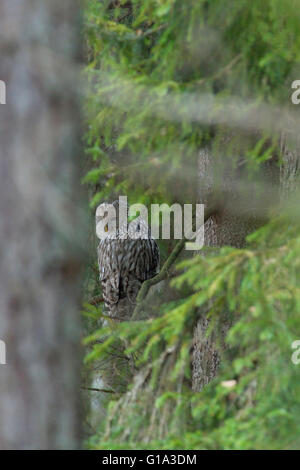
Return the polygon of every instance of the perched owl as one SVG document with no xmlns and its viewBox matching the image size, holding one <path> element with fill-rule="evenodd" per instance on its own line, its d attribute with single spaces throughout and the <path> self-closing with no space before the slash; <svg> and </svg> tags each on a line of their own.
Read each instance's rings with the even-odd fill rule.
<svg viewBox="0 0 300 470">
<path fill-rule="evenodd" d="M 115 208 L 115 214 L 111 214 L 108 203 L 103 203 L 97 208 L 96 219 L 96 223 L 105 219 L 106 224 L 98 246 L 98 263 L 104 301 L 110 316 L 120 321 L 129 319 L 134 309 L 137 295 L 143 282 L 155 276 L 159 271 L 159 249 L 156 242 L 152 237 L 146 221 L 140 217 L 137 218 L 129 224 L 129 229 L 127 234 L 127 220 L 128 208 L 127 203 L 125 208 L 126 220 L 124 225 L 119 226 L 119 214 L 120 208 L 119 201 L 114 201 L 113 205 Z"/>
</svg>

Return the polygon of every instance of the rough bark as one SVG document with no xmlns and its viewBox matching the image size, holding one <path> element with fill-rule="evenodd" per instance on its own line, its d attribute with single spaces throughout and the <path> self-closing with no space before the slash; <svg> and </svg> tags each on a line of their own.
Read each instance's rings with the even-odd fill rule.
<svg viewBox="0 0 300 470">
<path fill-rule="evenodd" d="M 284 202 L 297 190 L 299 190 L 300 176 L 300 140 L 299 135 L 293 137 L 289 132 L 283 132 L 281 136 L 280 143 L 280 147 L 282 158 L 280 169 L 280 193 L 281 201 Z"/>
<path fill-rule="evenodd" d="M 79 280 L 81 260 L 78 239 L 81 228 L 78 212 L 78 180 L 76 158 L 78 154 L 78 107 L 76 93 L 77 82 L 75 62 L 78 56 L 78 18 L 79 4 L 73 0 L 0 0 L 0 47 L 1 51 L 0 76 L 7 84 L 6 105 L 0 106 L 0 251 L 1 255 L 0 274 L 0 338 L 5 341 L 7 349 L 7 364 L 0 367 L 0 449 L 64 449 L 77 448 L 80 444 L 80 350 Z"/>
</svg>

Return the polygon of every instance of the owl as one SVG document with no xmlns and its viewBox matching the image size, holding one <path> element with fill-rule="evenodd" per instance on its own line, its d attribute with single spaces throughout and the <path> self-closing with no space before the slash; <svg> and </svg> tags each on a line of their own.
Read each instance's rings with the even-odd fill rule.
<svg viewBox="0 0 300 470">
<path fill-rule="evenodd" d="M 97 208 L 96 219 L 96 224 L 105 218 L 106 224 L 98 246 L 98 263 L 104 301 L 110 317 L 114 318 L 117 322 L 129 319 L 134 309 L 137 295 L 143 282 L 155 276 L 159 271 L 159 249 L 156 242 L 152 237 L 146 221 L 141 217 L 137 218 L 129 224 L 129 229 L 127 232 L 127 216 L 124 224 L 119 227 L 119 214 L 121 206 L 118 200 L 112 203 L 115 209 L 115 213 L 111 213 L 108 203 L 103 203 Z M 128 207 L 126 203 L 125 214 L 128 214 Z"/>
</svg>

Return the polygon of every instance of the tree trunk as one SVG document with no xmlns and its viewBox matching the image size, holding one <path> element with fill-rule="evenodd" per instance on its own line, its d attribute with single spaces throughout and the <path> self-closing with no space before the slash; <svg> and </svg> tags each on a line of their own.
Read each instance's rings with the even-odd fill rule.
<svg viewBox="0 0 300 470">
<path fill-rule="evenodd" d="M 236 169 L 232 164 L 230 157 L 223 159 L 228 162 L 225 167 L 221 168 L 214 164 L 213 156 L 208 148 L 204 148 L 199 153 L 198 165 L 199 179 L 198 199 L 199 203 L 208 204 L 217 191 L 224 194 L 224 208 L 216 217 L 212 217 L 205 223 L 205 245 L 214 247 L 229 246 L 240 248 L 244 246 L 246 241 L 246 236 L 256 229 L 261 225 L 261 221 L 266 215 L 271 204 L 276 203 L 275 188 L 278 194 L 278 182 L 279 178 L 278 169 L 275 159 L 262 166 L 260 176 L 257 193 L 254 185 L 244 188 L 248 184 L 245 172 Z M 192 362 L 192 387 L 194 391 L 199 391 L 207 384 L 216 377 L 219 368 L 221 352 L 216 345 L 217 339 L 225 350 L 225 336 L 231 325 L 229 312 L 224 311 L 220 331 L 213 331 L 208 337 L 206 333 L 209 323 L 204 311 L 195 327 L 194 336 L 194 344 Z M 229 133 L 224 144 L 224 149 L 232 137 Z M 222 182 L 217 188 L 217 180 Z M 221 333 L 222 337 L 216 338 Z"/>
<path fill-rule="evenodd" d="M 0 339 L 6 343 L 6 365 L 0 365 L 0 449 L 63 449 L 77 448 L 80 444 L 80 350 L 79 282 L 81 261 L 78 236 L 82 226 L 79 219 L 78 204 L 78 167 L 76 160 L 78 153 L 78 107 L 76 94 L 77 82 L 75 62 L 78 56 L 78 16 L 79 6 L 75 0 L 1 0 L 0 7 L 1 60 L 0 65 L 0 78 L 5 81 L 7 89 L 6 104 L 0 106 L 1 145 L 0 150 L 0 312 Z"/>
<path fill-rule="evenodd" d="M 291 195 L 299 188 L 300 176 L 300 139 L 299 135 L 295 136 L 292 135 L 287 131 L 283 132 L 281 136 L 280 147 L 282 158 L 280 169 L 280 191 L 281 201 L 285 202 L 288 198 Z"/>
</svg>

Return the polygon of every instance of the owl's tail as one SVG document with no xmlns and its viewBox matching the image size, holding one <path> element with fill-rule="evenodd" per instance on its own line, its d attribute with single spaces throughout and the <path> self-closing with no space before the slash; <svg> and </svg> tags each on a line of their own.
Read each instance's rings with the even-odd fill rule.
<svg viewBox="0 0 300 470">
<path fill-rule="evenodd" d="M 126 277 L 119 277 L 117 284 L 115 279 L 111 280 L 109 279 L 102 283 L 103 296 L 109 316 L 117 321 L 125 321 L 130 319 L 134 310 L 136 303 L 136 298 L 143 282 L 136 278 L 133 274 L 129 273 Z"/>
</svg>

